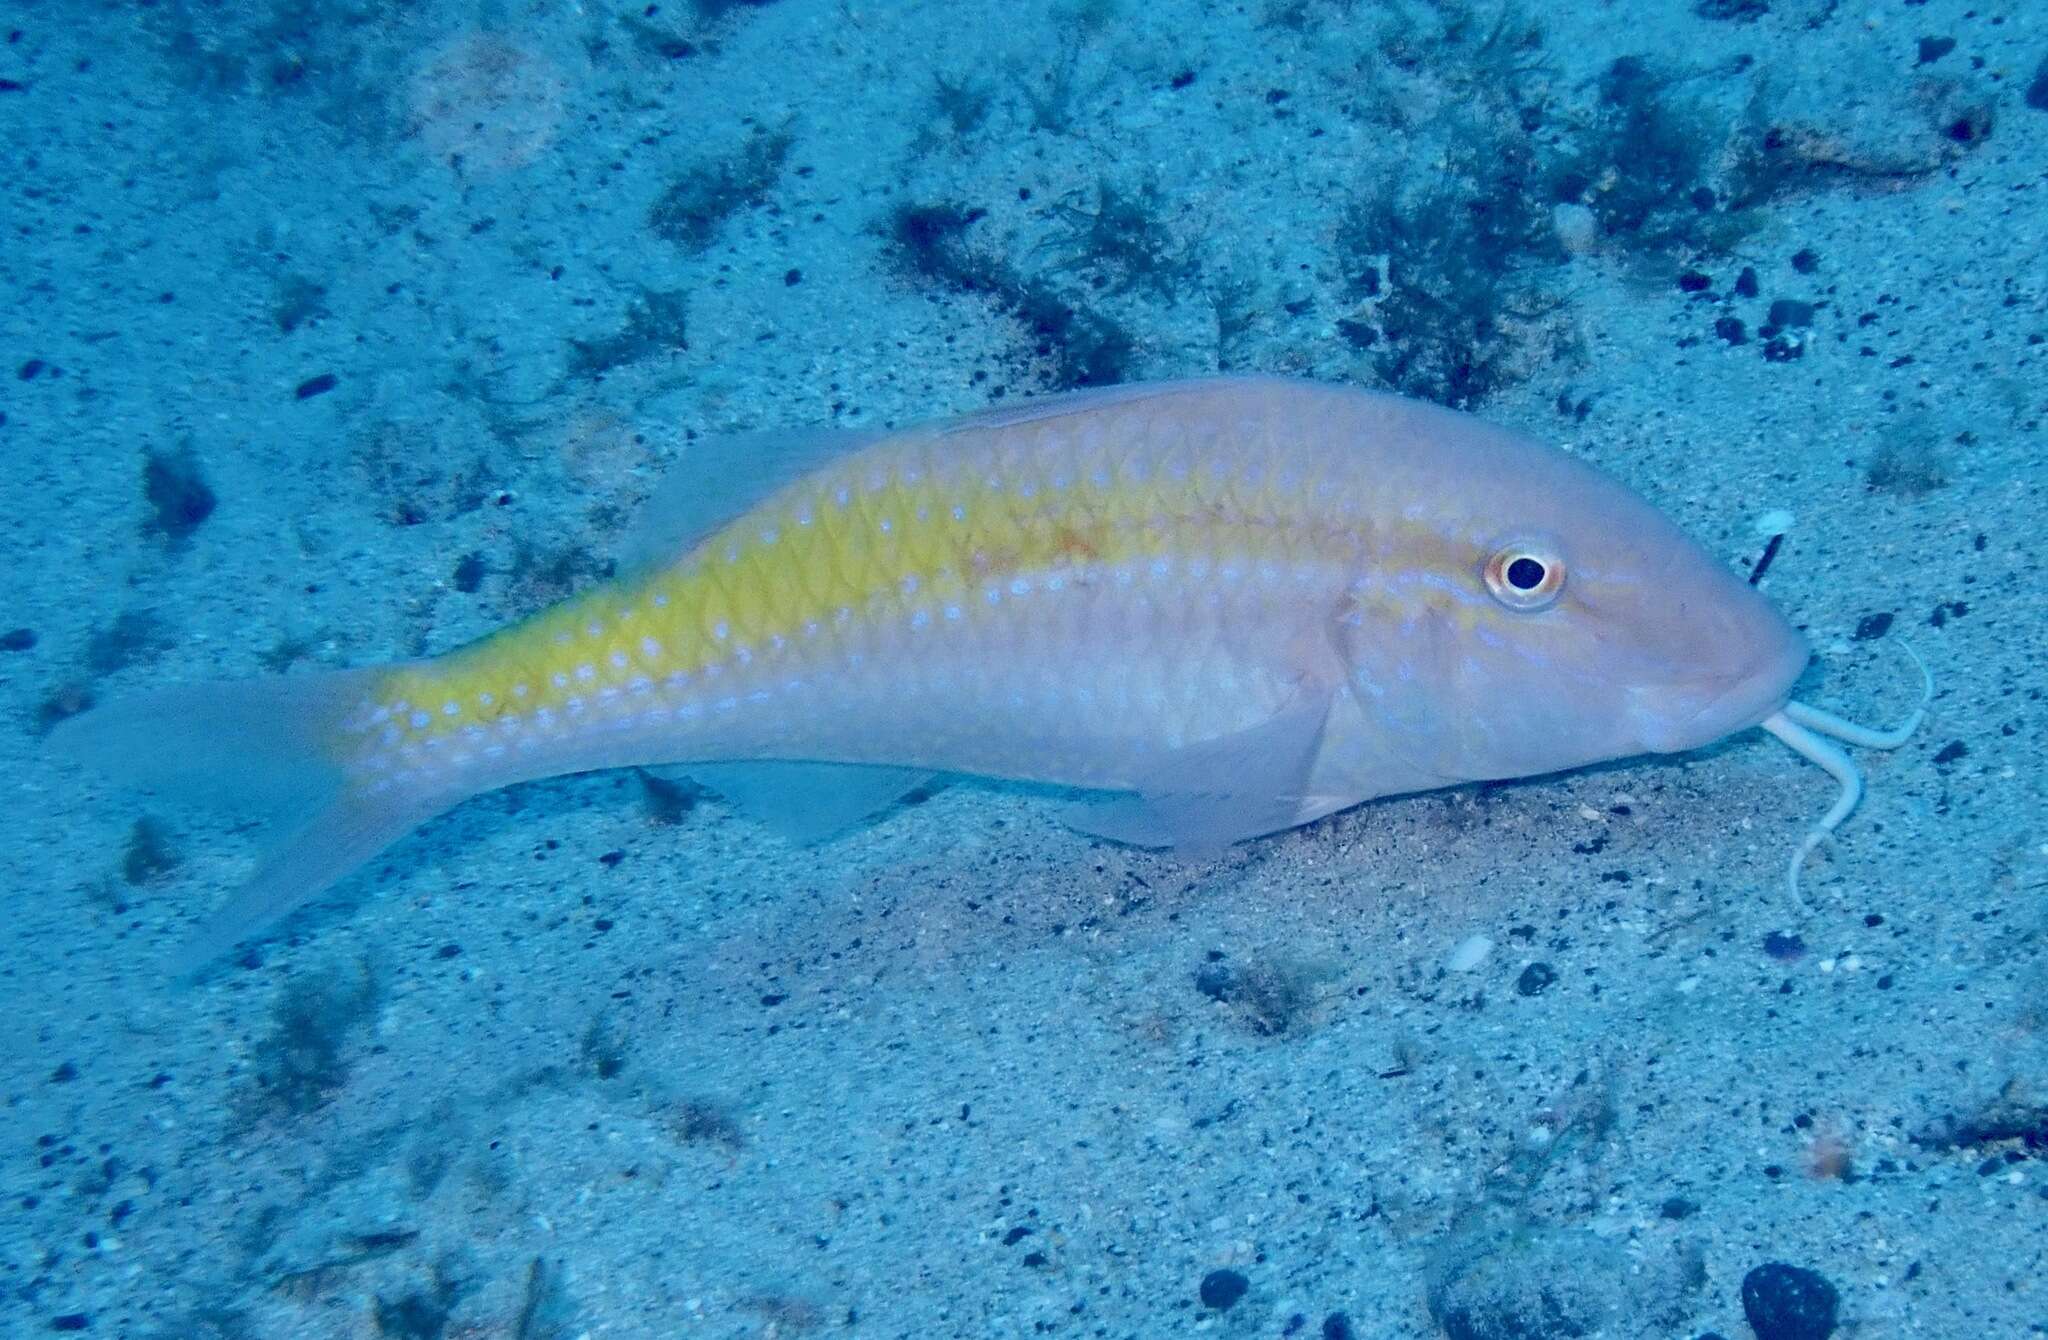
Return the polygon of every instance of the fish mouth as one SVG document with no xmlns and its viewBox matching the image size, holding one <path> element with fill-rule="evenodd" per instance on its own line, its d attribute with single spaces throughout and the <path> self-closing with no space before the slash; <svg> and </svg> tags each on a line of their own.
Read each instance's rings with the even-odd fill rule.
<svg viewBox="0 0 2048 1340">
<path fill-rule="evenodd" d="M 1650 752 L 1675 753 L 1697 748 L 1758 724 L 1785 705 L 1809 658 L 1803 639 L 1791 639 L 1765 663 L 1737 673 L 1694 682 L 1684 692 L 1673 696 L 1668 690 L 1647 690 L 1640 705 L 1643 743 Z M 1673 700 L 1682 705 L 1689 699 L 1699 705 L 1672 713 Z"/>
</svg>

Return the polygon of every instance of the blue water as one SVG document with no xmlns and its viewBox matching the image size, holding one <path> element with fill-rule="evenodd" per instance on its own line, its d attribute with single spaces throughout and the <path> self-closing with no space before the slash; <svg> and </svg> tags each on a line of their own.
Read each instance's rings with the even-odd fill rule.
<svg viewBox="0 0 2048 1340">
<path fill-rule="evenodd" d="M 1531 7 L 1254 0 L 1242 6 L 757 3 L 347 6 L 19 3 L 0 15 L 0 492 L 9 516 L 0 645 L 8 776 L 0 1123 L 0 1333 L 188 1337 L 735 1336 L 1982 1337 L 2048 1330 L 2048 937 L 2039 564 L 2048 290 L 2038 196 L 2048 178 L 2048 12 L 2020 3 L 1721 0 Z M 1896 751 L 1856 751 L 1870 795 L 1786 896 L 1782 868 L 1834 783 L 1754 730 L 1692 755 L 1379 803 L 1201 860 L 1126 849 L 1071 833 L 1039 794 L 945 784 L 823 846 L 793 847 L 686 781 L 627 773 L 563 779 L 485 796 L 432 823 L 196 987 L 164 980 L 164 954 L 253 867 L 265 835 L 243 816 L 125 789 L 48 755 L 44 732 L 89 705 L 170 683 L 383 662 L 452 648 L 604 578 L 631 516 L 692 438 L 792 425 L 886 426 L 1071 387 L 1249 370 L 1385 388 L 1471 410 L 1579 453 L 1641 491 L 1782 606 L 1816 648 L 1801 697 L 1878 727 L 1913 709 L 1912 645 L 1937 683 L 1927 723 Z"/>
</svg>

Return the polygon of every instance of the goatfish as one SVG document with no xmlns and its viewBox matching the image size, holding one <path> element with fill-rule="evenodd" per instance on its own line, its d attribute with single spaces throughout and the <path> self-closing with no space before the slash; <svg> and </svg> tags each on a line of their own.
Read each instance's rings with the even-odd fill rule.
<svg viewBox="0 0 2048 1340">
<path fill-rule="evenodd" d="M 195 932 L 178 958 L 188 975 L 265 930 L 428 818 L 478 794 L 537 777 L 671 763 L 810 839 L 858 821 L 940 772 L 1093 791 L 1064 816 L 1080 831 L 1131 845 L 1203 852 L 1308 823 L 1381 796 L 1541 774 L 1642 754 L 1680 754 L 1759 725 L 1837 779 L 1840 797 L 1794 852 L 1789 873 L 1858 803 L 1862 776 L 1834 740 L 1889 749 L 1905 741 L 1925 710 L 1892 732 L 1863 728 L 1791 699 L 1809 657 L 1806 640 L 1769 601 L 1629 489 L 1572 456 L 1463 413 L 1392 395 L 1271 377 L 1221 377 L 1070 392 L 896 431 L 776 433 L 686 449 L 686 468 L 657 492 L 617 576 L 480 640 L 428 660 L 160 690 L 74 716 L 53 732 L 58 748 L 131 782 L 291 816 L 251 879 Z"/>
</svg>

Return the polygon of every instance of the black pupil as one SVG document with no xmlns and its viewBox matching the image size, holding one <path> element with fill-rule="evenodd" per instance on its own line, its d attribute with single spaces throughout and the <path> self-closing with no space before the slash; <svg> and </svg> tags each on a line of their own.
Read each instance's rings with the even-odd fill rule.
<svg viewBox="0 0 2048 1340">
<path fill-rule="evenodd" d="M 1543 564 L 1529 557 L 1520 557 L 1513 560 L 1506 569 L 1506 578 L 1509 584 L 1517 590 L 1526 592 L 1536 589 L 1543 583 L 1546 573 Z"/>
</svg>

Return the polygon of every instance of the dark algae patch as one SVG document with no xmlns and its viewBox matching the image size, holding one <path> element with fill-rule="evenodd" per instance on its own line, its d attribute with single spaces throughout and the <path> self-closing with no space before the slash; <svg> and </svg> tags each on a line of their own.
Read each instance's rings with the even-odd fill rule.
<svg viewBox="0 0 2048 1340">
<path fill-rule="evenodd" d="M 326 1104 L 348 1079 L 350 1069 L 346 1051 L 355 1034 L 375 1015 L 383 996 L 366 963 L 304 972 L 287 980 L 272 1006 L 270 1029 L 257 1046 L 255 1087 L 248 1097 L 252 1115 L 304 1116 Z"/>
<path fill-rule="evenodd" d="M 787 131 L 756 128 L 737 149 L 725 155 L 697 162 L 676 175 L 648 211 L 648 228 L 658 236 L 692 253 L 709 249 L 723 224 L 743 210 L 758 205 L 780 176 L 793 139 Z"/>
<path fill-rule="evenodd" d="M 986 210 L 945 203 L 900 206 L 880 225 L 890 263 L 900 276 L 956 294 L 978 296 L 1018 324 L 1029 350 L 1020 350 L 1021 361 L 1036 369 L 1049 390 L 1115 384 L 1129 378 L 1136 343 L 1130 333 L 1108 318 L 1067 301 L 1044 276 L 1025 276 L 992 249 L 977 245 L 969 233 L 988 216 Z"/>
<path fill-rule="evenodd" d="M 172 453 L 149 452 L 145 458 L 143 476 L 144 495 L 151 511 L 148 529 L 173 541 L 187 540 L 214 512 L 218 500 L 205 478 L 195 454 L 187 447 Z"/>
</svg>

